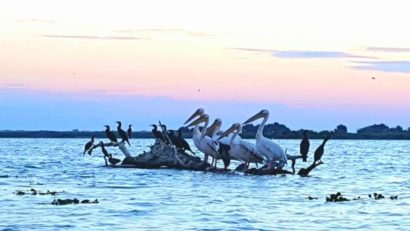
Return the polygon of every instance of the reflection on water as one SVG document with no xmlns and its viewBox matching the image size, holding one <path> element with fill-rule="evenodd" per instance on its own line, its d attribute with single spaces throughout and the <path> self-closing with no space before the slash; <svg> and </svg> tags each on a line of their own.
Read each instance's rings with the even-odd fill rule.
<svg viewBox="0 0 410 231">
<path fill-rule="evenodd" d="M 312 172 L 312 177 L 304 178 L 297 176 L 245 176 L 237 174 L 219 174 L 172 170 L 114 169 L 106 168 L 100 153 L 96 151 L 93 156 L 82 156 L 83 144 L 88 140 L 76 139 L 0 139 L 0 228 L 15 230 L 35 229 L 39 230 L 120 229 L 144 229 L 159 230 L 196 229 L 299 230 L 368 229 L 375 230 L 408 229 L 410 225 L 410 173 L 410 141 L 338 141 L 332 140 L 328 143 L 323 159 L 324 163 Z M 387 195 L 399 195 L 399 200 L 365 200 L 341 203 L 325 203 L 325 196 L 339 191 L 349 198 L 359 196 L 366 197 L 368 193 L 378 192 Z M 57 206 L 49 204 L 56 198 L 99 199 L 100 205 L 79 205 Z M 43 191 L 65 191 L 57 196 L 19 196 L 12 194 L 17 190 L 28 190 L 34 188 Z M 153 140 L 133 140 L 130 152 L 136 154 L 148 149 Z M 296 154 L 298 150 L 299 140 L 281 140 L 277 142 L 287 149 L 289 154 Z M 312 160 L 311 152 L 307 163 L 297 162 L 297 168 L 308 166 Z M 313 139 L 311 147 L 316 148 L 321 141 Z M 117 149 L 110 149 L 118 158 L 122 155 Z M 306 200 L 308 196 L 318 197 L 318 200 Z"/>
</svg>

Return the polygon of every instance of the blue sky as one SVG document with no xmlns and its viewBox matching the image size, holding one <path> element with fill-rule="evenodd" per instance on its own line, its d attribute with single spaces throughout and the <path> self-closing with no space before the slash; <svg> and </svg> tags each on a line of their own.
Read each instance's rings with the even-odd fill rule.
<svg viewBox="0 0 410 231">
<path fill-rule="evenodd" d="M 0 94 L 0 102 L 2 106 L 2 113 L 0 113 L 0 129 L 25 130 L 38 130 L 42 129 L 57 130 L 70 130 L 74 129 L 87 130 L 102 130 L 105 124 L 115 125 L 114 121 L 121 120 L 126 124 L 133 123 L 136 130 L 150 130 L 149 124 L 154 123 L 160 120 L 174 128 L 179 127 L 196 108 L 203 107 L 212 119 L 219 117 L 224 121 L 223 127 L 228 127 L 235 122 L 242 122 L 263 108 L 268 109 L 271 113 L 270 123 L 277 122 L 284 123 L 292 129 L 305 129 L 322 130 L 333 129 L 340 123 L 348 125 L 349 131 L 354 131 L 358 128 L 375 123 L 387 122 L 390 126 L 400 125 L 406 128 L 410 126 L 408 118 L 410 114 L 410 108 L 399 110 L 392 108 L 366 109 L 359 107 L 342 109 L 338 108 L 307 107 L 291 107 L 281 104 L 227 101 L 223 102 L 205 102 L 176 100 L 162 97 L 145 97 L 111 96 L 103 95 L 87 97 L 83 95 L 75 95 L 18 89 L 1 89 Z"/>
</svg>

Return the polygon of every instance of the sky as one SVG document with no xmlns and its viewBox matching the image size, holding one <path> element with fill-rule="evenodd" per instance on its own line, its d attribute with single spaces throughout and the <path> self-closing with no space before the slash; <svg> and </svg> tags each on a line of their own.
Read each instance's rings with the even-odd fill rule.
<svg viewBox="0 0 410 231">
<path fill-rule="evenodd" d="M 0 0 L 0 130 L 46 130 L 101 130 L 105 124 L 114 125 L 114 121 L 121 120 L 126 124 L 134 124 L 135 130 L 149 130 L 148 125 L 160 120 L 172 127 L 179 127 L 197 108 L 202 107 L 213 118 L 221 118 L 226 128 L 235 122 L 242 122 L 263 108 L 270 111 L 270 122 L 282 123 L 293 129 L 330 130 L 343 123 L 353 132 L 358 128 L 377 123 L 384 123 L 390 126 L 410 127 L 410 32 L 407 27 L 410 18 L 408 1 L 383 0 L 377 1 L 336 1 L 320 0 L 300 1 L 294 0 L 272 1 L 178 1 L 113 1 L 42 1 Z"/>
</svg>

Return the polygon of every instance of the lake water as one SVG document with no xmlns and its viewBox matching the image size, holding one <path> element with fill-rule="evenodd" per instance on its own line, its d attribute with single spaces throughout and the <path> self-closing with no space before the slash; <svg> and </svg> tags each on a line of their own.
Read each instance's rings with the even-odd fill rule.
<svg viewBox="0 0 410 231">
<path fill-rule="evenodd" d="M 325 164 L 320 166 L 311 172 L 311 177 L 288 176 L 246 176 L 239 174 L 220 174 L 174 170 L 114 169 L 106 167 L 99 151 L 95 151 L 92 156 L 82 156 L 83 144 L 89 140 L 77 139 L 0 139 L 0 230 L 123 230 L 208 230 L 212 229 L 233 230 L 243 229 L 250 230 L 334 230 L 343 229 L 380 230 L 410 230 L 410 141 L 350 141 L 330 140 L 322 159 Z M 50 204 L 56 198 L 98 199 L 100 204 L 55 206 Z M 363 200 L 335 203 L 325 203 L 325 196 L 339 191 L 346 197 L 351 198 L 361 196 Z M 32 188 L 42 191 L 64 191 L 56 196 L 14 195 L 15 190 L 26 191 Z M 154 140 L 132 140 L 131 153 L 138 154 L 147 149 Z M 297 154 L 299 140 L 277 140 L 279 144 L 288 149 L 288 154 Z M 399 200 L 375 200 L 367 198 L 368 193 L 381 193 L 388 197 L 398 194 Z M 312 153 L 321 141 L 311 140 L 311 151 L 308 161 L 312 161 Z M 111 148 L 116 157 L 122 158 L 121 151 Z M 309 163 L 297 162 L 296 168 L 307 167 Z M 307 200 L 307 196 L 318 197 L 318 200 Z"/>
</svg>

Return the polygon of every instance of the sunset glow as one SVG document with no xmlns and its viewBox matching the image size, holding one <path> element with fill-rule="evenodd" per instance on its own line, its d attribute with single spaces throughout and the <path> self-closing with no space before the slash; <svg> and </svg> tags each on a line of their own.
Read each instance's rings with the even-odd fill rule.
<svg viewBox="0 0 410 231">
<path fill-rule="evenodd" d="M 290 116 L 295 110 L 306 113 L 306 127 L 325 129 L 342 122 L 353 128 L 379 122 L 409 127 L 410 100 L 410 32 L 404 25 L 410 21 L 407 1 L 295 1 L 140 1 L 0 1 L 0 90 L 2 106 L 11 110 L 1 116 L 0 129 L 22 129 L 16 122 L 22 114 L 37 112 L 26 105 L 40 105 L 47 97 L 72 102 L 73 117 L 54 114 L 56 121 L 75 119 L 82 122 L 56 126 L 50 125 L 50 129 L 69 129 L 78 127 L 94 114 L 96 109 L 83 110 L 77 106 L 81 101 L 104 102 L 108 98 L 118 103 L 113 103 L 114 108 L 122 101 L 129 104 L 127 119 L 137 120 L 141 127 L 150 115 L 166 114 L 170 105 L 185 104 L 170 117 L 170 123 L 176 126 L 197 107 L 208 105 L 208 110 L 220 113 L 216 115 L 234 120 L 255 112 L 243 112 L 236 106 L 242 104 L 268 108 L 278 114 L 272 120 L 288 124 L 297 129 L 304 126 L 298 115 Z M 143 106 L 144 100 L 153 100 L 162 99 L 150 108 Z M 40 118 L 32 128 L 47 127 Z M 106 111 L 107 120 L 120 115 Z M 315 124 L 315 120 L 324 120 L 329 123 Z M 339 113 L 345 113 L 345 117 L 333 116 Z M 147 114 L 144 118 L 137 116 L 141 113 Z M 312 109 L 317 115 L 309 115 Z M 223 106 L 228 112 L 218 109 Z M 96 129 L 91 124 L 87 129 Z"/>
</svg>

